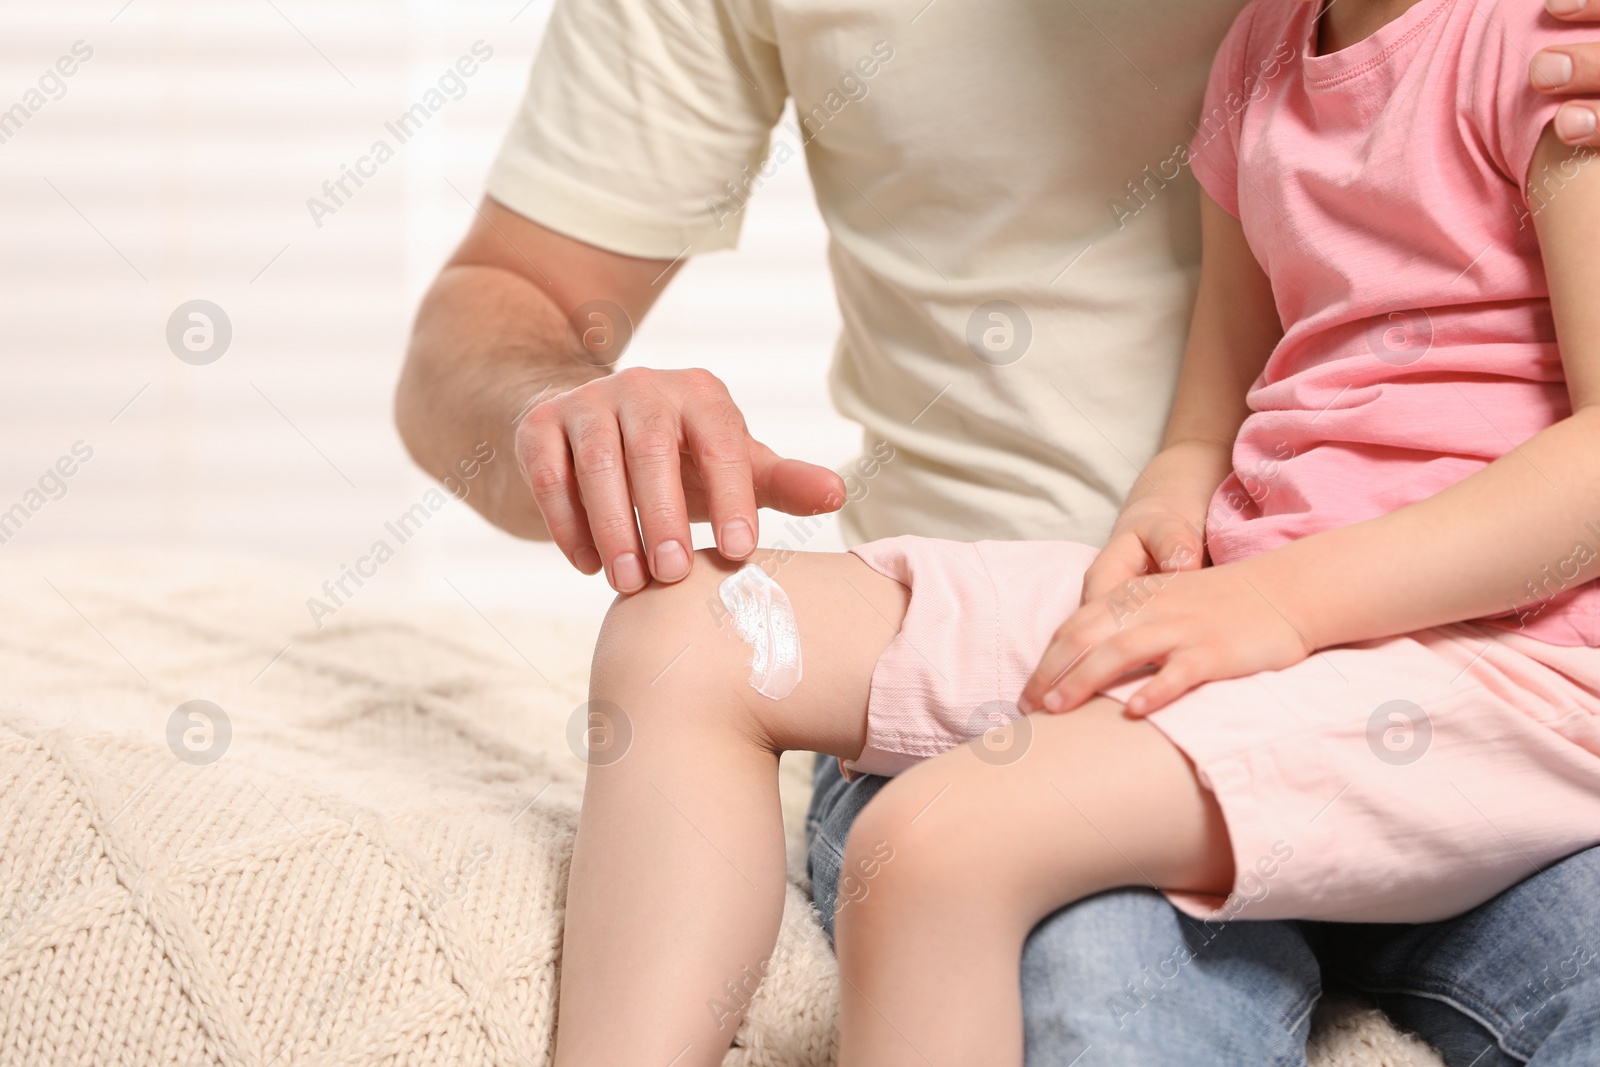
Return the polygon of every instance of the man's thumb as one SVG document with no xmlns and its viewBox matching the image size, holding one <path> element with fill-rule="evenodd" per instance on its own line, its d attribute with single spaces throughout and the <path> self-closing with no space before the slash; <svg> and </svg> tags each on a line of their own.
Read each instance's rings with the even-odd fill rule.
<svg viewBox="0 0 1600 1067">
<path fill-rule="evenodd" d="M 841 477 L 833 470 L 803 461 L 779 457 L 766 446 L 756 442 L 752 451 L 752 473 L 757 505 L 795 515 L 813 515 L 838 511 L 845 501 L 845 486 Z"/>
</svg>

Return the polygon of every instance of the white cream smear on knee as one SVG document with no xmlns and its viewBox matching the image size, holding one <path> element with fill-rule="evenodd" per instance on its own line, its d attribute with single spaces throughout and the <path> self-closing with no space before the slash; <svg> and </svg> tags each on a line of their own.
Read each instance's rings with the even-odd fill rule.
<svg viewBox="0 0 1600 1067">
<path fill-rule="evenodd" d="M 757 565 L 747 564 L 720 584 L 719 597 L 729 613 L 734 629 L 752 649 L 749 682 L 754 689 L 772 699 L 781 699 L 789 695 L 800 681 L 802 672 L 800 644 L 790 600 L 779 584 Z"/>
</svg>

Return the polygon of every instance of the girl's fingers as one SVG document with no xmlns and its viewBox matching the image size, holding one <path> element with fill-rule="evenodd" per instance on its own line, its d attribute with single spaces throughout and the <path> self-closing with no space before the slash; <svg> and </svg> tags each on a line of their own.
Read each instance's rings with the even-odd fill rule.
<svg viewBox="0 0 1600 1067">
<path fill-rule="evenodd" d="M 1126 631 L 1108 639 L 1091 646 L 1042 698 L 1044 709 L 1053 713 L 1062 713 L 1079 706 L 1124 674 L 1160 661 L 1169 650 L 1168 644 L 1157 635 L 1139 631 Z"/>
<path fill-rule="evenodd" d="M 1130 697 L 1126 706 L 1129 714 L 1137 718 L 1142 718 L 1160 709 L 1209 679 L 1192 657 L 1172 656 L 1150 680 Z"/>
<path fill-rule="evenodd" d="M 1144 572 L 1146 568 L 1146 550 L 1140 538 L 1131 531 L 1114 536 L 1096 557 L 1085 573 L 1081 603 L 1088 603 L 1102 598 Z"/>
<path fill-rule="evenodd" d="M 1202 563 L 1204 548 L 1203 537 L 1195 527 L 1180 519 L 1174 518 L 1161 524 L 1150 538 L 1149 553 L 1158 571 L 1165 572 L 1198 569 Z"/>
<path fill-rule="evenodd" d="M 1080 609 L 1055 634 L 1018 699 L 1019 710 L 1028 713 L 1044 710 L 1044 697 L 1092 646 L 1087 629 L 1080 617 L 1086 609 Z"/>
</svg>

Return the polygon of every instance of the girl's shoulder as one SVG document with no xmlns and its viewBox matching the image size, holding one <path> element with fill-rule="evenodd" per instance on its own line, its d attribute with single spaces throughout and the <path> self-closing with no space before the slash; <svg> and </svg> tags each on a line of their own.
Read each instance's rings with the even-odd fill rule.
<svg viewBox="0 0 1600 1067">
<path fill-rule="evenodd" d="M 1537 51 L 1553 45 L 1569 44 L 1592 39 L 1596 33 L 1595 25 L 1563 21 L 1549 14 L 1542 0 L 1444 0 L 1450 8 L 1446 22 L 1463 42 L 1463 58 L 1503 62 L 1526 78 L 1529 64 Z"/>
<path fill-rule="evenodd" d="M 1249 96 L 1252 85 L 1268 70 L 1274 75 L 1287 63 L 1300 57 L 1303 45 L 1307 38 L 1319 3 L 1300 0 L 1250 0 L 1239 13 L 1218 51 L 1213 68 L 1213 91 L 1221 82 L 1243 90 Z"/>
<path fill-rule="evenodd" d="M 1320 5 L 1314 0 L 1249 0 L 1237 17 L 1223 46 L 1223 52 L 1234 51 L 1243 59 L 1260 58 L 1285 49 L 1299 49 L 1303 36 Z"/>
<path fill-rule="evenodd" d="M 1456 80 L 1456 107 L 1473 125 L 1492 159 L 1510 181 L 1521 184 L 1542 133 L 1563 101 L 1563 97 L 1535 89 L 1531 75 L 1532 60 L 1541 50 L 1591 41 L 1596 35 L 1595 25 L 1560 21 L 1546 11 L 1543 0 L 1446 0 L 1451 6 L 1446 24 L 1459 58 Z"/>
</svg>

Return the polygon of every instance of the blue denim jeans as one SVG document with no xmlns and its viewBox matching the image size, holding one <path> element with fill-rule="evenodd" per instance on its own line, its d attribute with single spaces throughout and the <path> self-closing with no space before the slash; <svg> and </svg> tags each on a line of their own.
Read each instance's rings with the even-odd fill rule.
<svg viewBox="0 0 1600 1067">
<path fill-rule="evenodd" d="M 1025 945 L 1021 967 L 1028 1067 L 1298 1067 L 1305 1064 L 1310 1017 L 1324 986 L 1364 996 L 1439 1050 L 1450 1067 L 1593 1067 L 1600 1062 L 1600 848 L 1566 859 L 1460 918 L 1419 926 L 1262 921 L 1207 924 L 1183 915 L 1152 890 L 1134 889 L 1103 893 L 1059 910 L 1036 926 Z M 841 877 L 850 896 L 851 876 L 840 869 L 850 824 L 888 779 L 866 777 L 847 783 L 831 757 L 819 757 L 808 824 L 813 898 L 830 939 Z"/>
</svg>

